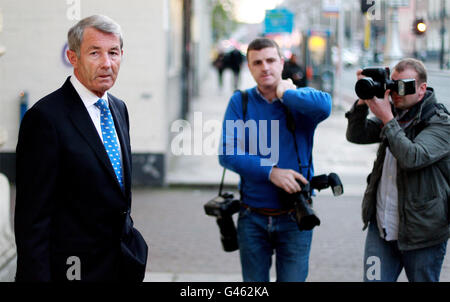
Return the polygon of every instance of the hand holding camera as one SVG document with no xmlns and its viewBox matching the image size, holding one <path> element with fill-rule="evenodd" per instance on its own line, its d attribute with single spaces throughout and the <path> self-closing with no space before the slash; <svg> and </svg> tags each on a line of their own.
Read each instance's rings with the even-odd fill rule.
<svg viewBox="0 0 450 302">
<path fill-rule="evenodd" d="M 376 97 L 381 99 L 384 98 L 386 91 L 396 92 L 399 96 L 403 96 L 415 93 L 416 90 L 415 79 L 390 80 L 390 71 L 389 67 L 381 68 L 383 67 L 370 67 L 363 69 L 359 74 L 357 71 L 358 79 L 355 85 L 355 91 L 358 97 L 363 100 L 367 100 Z"/>
<path fill-rule="evenodd" d="M 392 111 L 391 103 L 389 98 L 390 90 L 386 90 L 385 95 L 383 99 L 374 98 L 370 100 L 366 100 L 366 104 L 367 104 L 371 112 L 382 121 L 384 125 L 394 118 Z"/>
<path fill-rule="evenodd" d="M 270 181 L 278 187 L 291 194 L 301 191 L 301 184 L 306 184 L 307 182 L 303 175 L 293 170 L 289 169 L 281 169 L 277 167 L 273 167 L 270 176 Z"/>
<path fill-rule="evenodd" d="M 363 70 L 357 70 L 357 76 L 358 80 L 355 86 L 355 91 L 359 98 L 358 105 L 366 104 L 370 108 L 371 112 L 385 124 L 394 118 L 392 111 L 391 103 L 389 98 L 391 93 L 394 92 L 401 97 L 415 93 L 415 79 L 390 80 L 390 71 L 388 67 L 382 68 L 375 67 L 373 68 L 366 68 Z"/>
<path fill-rule="evenodd" d="M 281 192 L 280 200 L 281 200 L 285 208 L 294 208 L 297 225 L 300 231 L 309 230 L 313 229 L 315 226 L 320 225 L 320 220 L 317 216 L 312 208 L 312 198 L 311 198 L 313 189 L 317 189 L 319 191 L 326 188 L 331 187 L 333 192 L 334 196 L 339 196 L 343 194 L 343 185 L 338 175 L 333 172 L 328 175 L 323 174 L 318 176 L 314 176 L 309 183 L 304 184 L 299 181 L 298 182 L 302 190 L 293 194 L 289 194 L 285 192 Z"/>
</svg>

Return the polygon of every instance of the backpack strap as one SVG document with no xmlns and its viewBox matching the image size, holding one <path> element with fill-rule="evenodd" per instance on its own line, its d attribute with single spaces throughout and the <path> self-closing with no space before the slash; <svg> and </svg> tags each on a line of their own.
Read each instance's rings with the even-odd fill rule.
<svg viewBox="0 0 450 302">
<path fill-rule="evenodd" d="M 243 118 L 245 121 L 246 112 L 247 114 L 248 100 L 248 92 L 245 90 L 239 90 L 241 94 L 242 100 L 242 106 Z"/>
</svg>

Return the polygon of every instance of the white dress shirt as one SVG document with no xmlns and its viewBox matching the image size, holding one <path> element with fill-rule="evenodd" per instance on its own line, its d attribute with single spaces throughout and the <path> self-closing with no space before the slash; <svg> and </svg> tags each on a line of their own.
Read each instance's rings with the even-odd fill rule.
<svg viewBox="0 0 450 302">
<path fill-rule="evenodd" d="M 386 153 L 383 166 L 382 174 L 377 191 L 377 204 L 376 209 L 378 226 L 380 231 L 380 236 L 387 241 L 396 240 L 398 239 L 398 225 L 399 221 L 398 212 L 398 194 L 396 178 L 397 180 L 397 161 L 388 148 L 386 148 Z"/>
<path fill-rule="evenodd" d="M 398 199 L 397 176 L 397 159 L 393 156 L 388 147 L 387 146 L 383 166 L 382 175 L 377 190 L 377 202 L 376 209 L 377 223 L 381 237 L 388 241 L 398 240 L 399 215 L 398 210 Z M 400 125 L 404 130 L 411 122 L 406 123 L 401 123 Z M 398 115 L 397 120 L 401 117 Z M 406 110 L 405 112 L 402 114 L 406 114 Z"/>
<path fill-rule="evenodd" d="M 70 81 L 80 97 L 88 112 L 102 142 L 103 142 L 102 131 L 101 132 L 100 110 L 95 104 L 99 99 L 99 97 L 85 87 L 77 78 L 73 73 L 70 79 Z M 106 101 L 107 105 L 109 109 L 109 104 L 107 92 L 106 91 L 101 98 Z M 122 156 L 119 137 L 117 134 L 117 130 L 115 129 L 116 136 L 119 143 L 118 145 L 121 156 L 120 157 L 122 162 Z"/>
</svg>

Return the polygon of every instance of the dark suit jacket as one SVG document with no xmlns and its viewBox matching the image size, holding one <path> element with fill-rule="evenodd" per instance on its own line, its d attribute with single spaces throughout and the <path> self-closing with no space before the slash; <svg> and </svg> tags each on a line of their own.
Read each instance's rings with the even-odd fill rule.
<svg viewBox="0 0 450 302">
<path fill-rule="evenodd" d="M 131 153 L 128 114 L 125 103 L 109 94 L 109 103 L 122 151 L 124 182 L 124 192 L 120 187 L 100 137 L 81 99 L 68 78 L 62 87 L 39 101 L 27 111 L 21 123 L 17 148 L 17 172 L 15 220 L 15 232 L 17 248 L 17 281 L 58 281 L 67 280 L 68 270 L 73 268 L 74 262 L 68 261 L 69 257 L 74 256 L 78 257 L 81 274 L 81 281 L 116 281 L 136 277 L 133 281 L 142 280 L 145 270 L 147 246 L 138 232 L 134 229 L 129 215 L 131 204 Z M 131 242 L 130 248 L 125 254 L 141 253 L 140 262 L 130 266 L 130 255 L 124 255 L 123 248 L 124 236 L 127 242 Z"/>
</svg>

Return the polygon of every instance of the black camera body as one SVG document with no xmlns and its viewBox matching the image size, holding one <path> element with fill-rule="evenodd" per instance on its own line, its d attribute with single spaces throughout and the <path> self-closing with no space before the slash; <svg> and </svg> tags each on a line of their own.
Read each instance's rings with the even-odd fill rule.
<svg viewBox="0 0 450 302">
<path fill-rule="evenodd" d="M 230 252 L 234 251 L 238 249 L 237 234 L 236 228 L 232 216 L 233 214 L 238 212 L 240 208 L 240 200 L 234 198 L 233 194 L 229 192 L 225 192 L 220 194 L 216 197 L 205 204 L 204 208 L 206 215 L 212 216 L 216 217 L 216 221 L 218 225 L 220 230 L 222 246 L 225 251 Z"/>
<path fill-rule="evenodd" d="M 331 187 L 335 197 L 343 194 L 343 186 L 338 175 L 334 173 L 330 173 L 328 176 L 324 174 L 312 177 L 310 183 L 304 184 L 297 180 L 302 189 L 300 192 L 289 194 L 284 191 L 282 191 L 280 198 L 284 207 L 287 208 L 294 208 L 296 221 L 300 231 L 309 230 L 313 229 L 315 226 L 320 225 L 320 220 L 317 216 L 312 208 L 312 193 L 313 189 L 317 189 L 319 191 L 326 188 Z"/>
<path fill-rule="evenodd" d="M 371 99 L 376 96 L 378 98 L 384 98 L 385 91 L 389 89 L 394 92 L 401 96 L 413 94 L 416 92 L 415 86 L 415 79 L 411 79 L 393 80 L 390 79 L 390 71 L 389 67 L 370 67 L 363 69 L 362 74 L 367 77 L 361 79 L 356 82 L 355 87 L 355 91 L 357 95 L 360 99 Z"/>
</svg>

